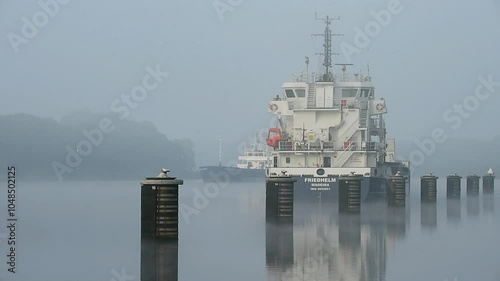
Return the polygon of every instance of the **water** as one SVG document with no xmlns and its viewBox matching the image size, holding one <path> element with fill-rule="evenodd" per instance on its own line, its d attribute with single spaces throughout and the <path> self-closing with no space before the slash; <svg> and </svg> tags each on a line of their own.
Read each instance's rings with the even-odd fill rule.
<svg viewBox="0 0 500 281">
<path fill-rule="evenodd" d="M 199 181 L 185 181 L 180 194 L 184 212 L 191 210 L 191 216 L 181 214 L 178 252 L 175 244 L 152 244 L 140 238 L 140 191 L 138 182 L 33 183 L 18 182 L 17 230 L 17 262 L 15 275 L 7 272 L 6 256 L 8 248 L 4 237 L 0 242 L 0 280 L 103 281 L 122 281 L 141 280 L 141 257 L 143 280 L 175 280 L 177 267 L 179 281 L 199 280 L 380 280 L 394 281 L 405 280 L 471 280 L 500 281 L 499 190 L 494 197 L 480 196 L 477 201 L 467 200 L 463 181 L 461 202 L 447 203 L 445 196 L 445 179 L 439 179 L 438 205 L 420 205 L 418 182 L 414 181 L 409 203 L 405 209 L 388 209 L 385 203 L 362 205 L 362 214 L 358 217 L 338 215 L 337 205 L 296 205 L 294 226 L 265 223 L 265 184 L 231 184 L 220 191 L 208 190 L 210 197 L 205 201 L 192 202 L 197 191 L 204 192 L 205 185 Z M 0 234 L 6 234 L 7 218 L 5 212 L 0 212 Z M 6 210 L 6 199 L 3 195 L 0 200 L 0 210 Z"/>
</svg>

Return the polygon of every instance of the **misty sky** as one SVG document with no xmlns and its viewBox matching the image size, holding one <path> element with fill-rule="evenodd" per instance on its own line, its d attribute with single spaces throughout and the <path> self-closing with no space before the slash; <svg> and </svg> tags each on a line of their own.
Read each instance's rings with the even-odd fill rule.
<svg viewBox="0 0 500 281">
<path fill-rule="evenodd" d="M 374 18 L 370 13 L 386 9 L 389 1 L 334 1 L 330 0 L 288 1 L 244 1 L 220 17 L 216 12 L 213 1 L 118 1 L 72 0 L 60 7 L 60 11 L 26 44 L 21 44 L 17 55 L 7 38 L 10 31 L 21 35 L 22 17 L 30 19 L 41 9 L 36 1 L 0 0 L 0 71 L 1 115 L 22 112 L 59 119 L 72 111 L 86 109 L 96 112 L 110 112 L 113 101 L 142 83 L 148 65 L 171 74 L 131 112 L 128 118 L 153 121 L 169 138 L 215 139 L 219 133 L 232 140 L 245 138 L 257 129 L 268 126 L 270 117 L 267 113 L 267 100 L 279 93 L 282 83 L 302 70 L 305 56 L 311 57 L 312 70 L 317 71 L 320 58 L 313 53 L 321 52 L 322 39 L 309 36 L 323 31 L 323 23 L 314 20 L 314 13 L 341 17 L 341 21 L 335 23 L 335 31 L 346 35 L 342 38 L 336 38 L 335 51 L 340 53 L 339 46 L 342 41 L 352 44 L 356 26 L 362 28 Z M 486 101 L 481 101 L 478 109 L 454 132 L 441 116 L 455 103 L 461 103 L 478 85 L 478 76 L 492 74 L 500 81 L 499 55 L 500 45 L 500 5 L 497 0 L 459 1 L 401 0 L 402 12 L 393 16 L 391 20 L 361 53 L 352 57 L 352 61 L 364 72 L 369 61 L 377 96 L 386 98 L 388 108 L 387 123 L 389 135 L 405 140 L 429 136 L 434 126 L 443 127 L 451 135 L 467 138 L 493 138 L 500 128 L 494 113 L 500 105 L 500 89 Z M 344 55 L 333 58 L 336 63 L 347 62 Z"/>
</svg>

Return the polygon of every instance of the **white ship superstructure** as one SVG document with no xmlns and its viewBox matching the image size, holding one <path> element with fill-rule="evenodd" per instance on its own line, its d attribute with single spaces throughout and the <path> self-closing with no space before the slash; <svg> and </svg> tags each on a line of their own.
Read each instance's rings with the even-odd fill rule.
<svg viewBox="0 0 500 281">
<path fill-rule="evenodd" d="M 395 139 L 387 139 L 384 117 L 387 112 L 386 101 L 376 96 L 375 89 L 370 75 L 356 74 L 347 74 L 347 64 L 340 65 L 342 72 L 336 75 L 332 72 L 331 55 L 331 19 L 327 17 L 325 30 L 324 73 L 310 77 L 308 72 L 304 77 L 282 84 L 283 94 L 274 98 L 269 102 L 269 112 L 278 118 L 279 127 L 270 129 L 267 142 L 274 149 L 270 154 L 271 166 L 266 172 L 267 176 L 285 171 L 290 175 L 303 178 L 304 183 L 310 184 L 313 191 L 328 191 L 339 175 L 354 173 L 363 175 L 368 178 L 383 178 L 395 174 L 394 170 L 405 166 L 395 160 Z M 307 70 L 309 61 L 306 57 Z"/>
<path fill-rule="evenodd" d="M 238 162 L 237 167 L 241 169 L 266 169 L 269 165 L 269 152 L 266 148 L 263 143 L 258 143 L 255 141 L 251 148 L 245 147 L 243 155 L 238 156 Z"/>
</svg>

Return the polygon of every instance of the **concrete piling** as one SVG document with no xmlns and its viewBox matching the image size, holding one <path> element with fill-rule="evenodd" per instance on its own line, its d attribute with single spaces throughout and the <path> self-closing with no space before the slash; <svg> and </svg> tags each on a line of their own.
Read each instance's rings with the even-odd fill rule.
<svg viewBox="0 0 500 281">
<path fill-rule="evenodd" d="M 183 184 L 182 180 L 168 176 L 169 169 L 162 169 L 161 173 L 156 177 L 150 177 L 141 181 L 141 235 L 144 237 L 151 237 L 173 239 L 178 239 L 178 217 L 179 185 Z"/>
<path fill-rule="evenodd" d="M 494 173 L 492 169 L 489 169 L 487 175 L 483 176 L 483 194 L 493 194 L 494 192 L 494 180 L 495 178 Z"/>
<path fill-rule="evenodd" d="M 475 217 L 479 216 L 480 210 L 480 201 L 479 197 L 480 189 L 480 177 L 475 174 L 467 176 L 467 188 L 466 186 L 467 200 L 466 204 L 467 206 L 467 215 L 470 216 Z"/>
<path fill-rule="evenodd" d="M 421 178 L 421 202 L 430 202 L 435 203 L 437 199 L 437 181 L 438 177 L 434 176 L 431 172 L 429 175 L 423 176 Z"/>
<path fill-rule="evenodd" d="M 396 174 L 388 179 L 389 186 L 388 195 L 388 202 L 389 206 L 405 206 L 406 204 L 406 177 L 402 176 L 399 170 Z"/>
<path fill-rule="evenodd" d="M 447 176 L 447 198 L 450 199 L 456 199 L 461 197 L 461 179 L 463 178 L 456 173 L 453 175 Z"/>
<path fill-rule="evenodd" d="M 273 176 L 266 178 L 266 216 L 269 220 L 275 218 L 281 220 L 293 220 L 294 198 L 294 185 L 297 180 L 287 175 L 286 176 L 286 172 L 283 172 L 279 175 Z"/>
<path fill-rule="evenodd" d="M 338 202 L 339 208 L 339 212 L 344 213 L 360 213 L 361 207 L 361 185 L 363 177 L 362 175 L 357 175 L 352 173 L 349 175 L 344 175 L 339 178 Z"/>
<path fill-rule="evenodd" d="M 479 183 L 480 177 L 475 174 L 473 175 L 467 176 L 467 196 L 477 196 L 479 195 L 480 185 Z"/>
<path fill-rule="evenodd" d="M 486 213 L 490 214 L 494 214 L 494 184 L 495 176 L 493 170 L 490 168 L 485 176 L 483 176 L 483 199 L 482 197 L 483 211 Z"/>
</svg>

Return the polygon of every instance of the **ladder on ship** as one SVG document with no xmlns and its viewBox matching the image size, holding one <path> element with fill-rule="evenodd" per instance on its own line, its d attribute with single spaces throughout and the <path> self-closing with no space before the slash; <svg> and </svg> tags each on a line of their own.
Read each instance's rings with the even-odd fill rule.
<svg viewBox="0 0 500 281">
<path fill-rule="evenodd" d="M 361 109 L 360 112 L 360 116 L 359 120 L 360 128 L 366 128 L 367 126 L 367 120 L 368 116 L 367 109 Z"/>
<path fill-rule="evenodd" d="M 315 108 L 316 106 L 315 85 L 315 83 L 309 83 L 308 86 L 308 95 L 307 104 L 307 108 Z"/>
</svg>

